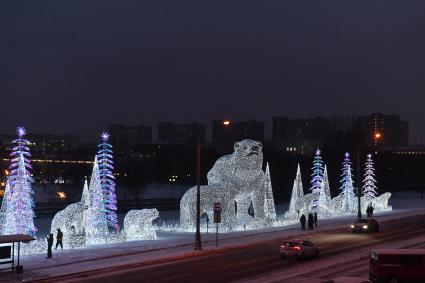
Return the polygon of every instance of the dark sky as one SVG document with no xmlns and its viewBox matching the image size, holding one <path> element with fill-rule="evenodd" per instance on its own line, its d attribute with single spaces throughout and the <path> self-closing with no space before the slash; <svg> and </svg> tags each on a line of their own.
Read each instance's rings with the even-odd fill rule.
<svg viewBox="0 0 425 283">
<path fill-rule="evenodd" d="M 238 120 L 256 118 L 270 124 L 272 115 L 303 117 L 320 115 L 380 112 L 397 113 L 411 122 L 411 142 L 425 139 L 424 107 L 425 102 L 425 0 L 384 0 L 380 1 L 352 0 L 319 1 L 251 0 L 95 0 L 33 0 L 29 1 L 3 0 L 0 4 L 0 133 L 12 132 L 19 123 L 25 125 L 29 132 L 50 133 L 75 133 L 87 138 L 93 137 L 111 122 L 156 124 L 160 120 L 208 122 L 215 118 L 227 117 Z"/>
</svg>

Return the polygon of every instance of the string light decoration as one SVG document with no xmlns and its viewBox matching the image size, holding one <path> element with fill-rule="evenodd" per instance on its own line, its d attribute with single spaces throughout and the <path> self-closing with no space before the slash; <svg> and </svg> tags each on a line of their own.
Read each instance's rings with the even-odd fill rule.
<svg viewBox="0 0 425 283">
<path fill-rule="evenodd" d="M 86 244 L 92 244 L 105 243 L 106 239 L 108 235 L 108 227 L 107 223 L 106 212 L 103 195 L 99 171 L 97 156 L 95 158 L 89 189 L 89 203 L 88 208 L 85 212 L 85 236 Z"/>
<path fill-rule="evenodd" d="M 252 201 L 254 212 L 254 216 L 252 219 L 252 226 L 259 227 L 263 227 L 268 225 L 265 210 L 265 185 L 264 187 L 265 174 L 262 168 L 263 160 L 262 143 L 251 140 L 243 140 L 234 144 L 234 152 L 218 159 L 211 170 L 207 173 L 208 185 L 201 186 L 200 193 L 201 214 L 206 213 L 209 219 L 213 219 L 213 211 L 214 203 L 221 203 L 222 209 L 222 221 L 219 225 L 220 231 L 228 231 L 235 230 L 243 223 L 237 222 L 241 217 L 237 217 L 238 214 L 242 216 L 248 213 L 248 208 Z M 195 230 L 196 214 L 196 186 L 186 192 L 183 196 L 180 203 L 180 226 L 182 230 L 191 231 Z"/>
<path fill-rule="evenodd" d="M 340 190 L 342 191 L 341 194 L 343 197 L 341 208 L 343 210 L 351 212 L 357 211 L 357 200 L 354 191 L 352 171 L 350 157 L 350 153 L 345 153 L 344 158 L 342 172 L 342 178 L 340 182 L 341 184 Z"/>
<path fill-rule="evenodd" d="M 326 217 L 327 215 L 332 213 L 331 208 L 331 198 L 329 182 L 327 170 L 327 166 L 325 165 L 324 169 L 323 180 L 320 187 L 319 201 L 318 202 L 319 206 L 318 213 L 321 218 Z"/>
<path fill-rule="evenodd" d="M 101 136 L 102 139 L 102 143 L 98 145 L 98 150 L 97 154 L 100 180 L 106 212 L 106 218 L 108 223 L 108 227 L 114 232 L 119 231 L 119 227 L 117 215 L 117 202 L 115 189 L 116 185 L 115 181 L 115 177 L 113 174 L 114 167 L 113 166 L 113 154 L 112 145 L 108 143 L 109 138 L 109 134 L 107 132 L 103 132 Z"/>
<path fill-rule="evenodd" d="M 126 241 L 148 240 L 152 240 L 157 239 L 157 236 L 155 228 L 152 223 L 152 221 L 159 217 L 159 213 L 157 209 L 144 209 L 140 210 L 131 210 L 125 215 L 124 222 L 123 233 Z"/>
<path fill-rule="evenodd" d="M 265 215 L 267 222 L 272 222 L 277 219 L 273 193 L 271 180 L 269 166 L 268 162 L 267 162 L 265 174 L 264 178 L 265 194 Z"/>
<path fill-rule="evenodd" d="M 9 196 L 3 200 L 5 209 L 5 214 L 3 215 L 4 223 L 2 233 L 6 235 L 15 234 L 23 234 L 35 236 L 36 231 L 33 219 L 35 215 L 33 211 L 34 206 L 32 185 L 31 184 L 33 180 L 31 176 L 30 169 L 32 168 L 30 158 L 31 156 L 29 148 L 30 142 L 24 138 L 26 131 L 24 127 L 18 127 L 17 132 L 18 138 L 13 141 L 13 148 L 10 155 L 11 159 L 11 163 L 9 167 L 10 174 L 8 179 L 9 185 Z"/>
<path fill-rule="evenodd" d="M 319 208 L 319 200 L 320 194 L 323 189 L 322 187 L 323 185 L 323 162 L 321 157 L 321 153 L 320 149 L 316 149 L 315 157 L 313 161 L 313 165 L 312 169 L 313 171 L 312 178 L 310 183 L 311 185 L 310 190 L 312 194 L 314 197 L 312 204 L 311 202 L 312 210 L 316 212 Z"/>
<path fill-rule="evenodd" d="M 350 159 L 350 155 L 346 152 L 343 164 L 343 171 L 341 183 L 341 194 L 333 198 L 331 198 L 327 167 L 325 165 L 323 173 L 323 181 L 320 186 L 321 193 L 319 196 L 317 203 L 324 203 L 318 206 L 319 210 L 318 213 L 321 218 L 330 218 L 348 215 L 353 215 L 357 213 L 357 198 L 354 193 L 352 171 Z M 313 204 L 317 199 L 314 193 L 304 195 L 302 185 L 301 174 L 299 165 L 298 164 L 297 172 L 293 187 L 289 208 L 285 213 L 283 219 L 279 219 L 275 225 L 285 225 L 298 222 L 299 216 L 312 212 Z M 376 212 L 392 211 L 392 207 L 388 204 L 391 194 L 387 192 L 381 195 L 371 198 L 365 195 L 361 197 L 361 210 L 364 211 L 371 202 Z"/>
<path fill-rule="evenodd" d="M 373 199 L 376 197 L 377 193 L 377 189 L 374 170 L 374 164 L 372 158 L 372 154 L 367 154 L 367 159 L 365 165 L 365 170 L 363 184 L 362 190 L 363 188 L 363 194 L 366 198 Z"/>
<path fill-rule="evenodd" d="M 288 211 L 285 214 L 285 218 L 294 218 L 298 219 L 301 215 L 306 213 L 308 211 L 305 211 L 306 206 L 304 202 L 304 191 L 302 181 L 300 166 L 298 163 L 297 168 L 296 177 L 294 181 L 293 186 L 290 202 Z"/>
<path fill-rule="evenodd" d="M 11 200 L 11 196 L 10 185 L 9 180 L 6 180 L 6 184 L 3 197 L 2 203 L 0 209 L 0 235 L 3 235 L 4 233 L 5 226 L 6 222 L 6 218 L 7 214 L 9 217 L 11 216 L 9 210 Z"/>
<path fill-rule="evenodd" d="M 56 233 L 57 229 L 61 229 L 64 235 L 66 235 L 66 241 L 64 241 L 64 248 L 72 248 L 83 247 L 85 244 L 85 218 L 89 203 L 89 196 L 87 180 L 85 180 L 83 190 L 82 196 L 80 202 L 75 203 L 68 205 L 65 209 L 58 212 L 53 218 L 51 225 L 51 233 Z"/>
</svg>

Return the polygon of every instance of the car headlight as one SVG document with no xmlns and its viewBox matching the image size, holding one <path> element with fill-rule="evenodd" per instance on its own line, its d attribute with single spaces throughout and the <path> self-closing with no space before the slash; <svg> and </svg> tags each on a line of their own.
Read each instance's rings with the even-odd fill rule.
<svg viewBox="0 0 425 283">
<path fill-rule="evenodd" d="M 365 225 L 364 224 L 363 229 L 367 229 L 368 227 L 369 226 Z"/>
<path fill-rule="evenodd" d="M 352 228 L 356 227 L 354 225 L 350 225 L 351 229 Z"/>
</svg>

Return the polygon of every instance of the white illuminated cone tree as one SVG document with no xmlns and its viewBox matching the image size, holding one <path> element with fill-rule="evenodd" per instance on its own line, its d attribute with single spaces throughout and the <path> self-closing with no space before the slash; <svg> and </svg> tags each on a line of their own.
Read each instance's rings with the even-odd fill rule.
<svg viewBox="0 0 425 283">
<path fill-rule="evenodd" d="M 86 243 L 89 244 L 103 243 L 108 235 L 108 229 L 105 206 L 102 192 L 101 179 L 100 181 L 98 162 L 96 157 L 94 162 L 92 174 L 90 182 L 89 193 L 89 205 L 86 211 L 86 215 L 85 219 L 86 223 L 85 227 L 86 237 Z"/>
<path fill-rule="evenodd" d="M 88 208 L 90 203 L 89 194 L 89 190 L 87 180 L 86 178 L 84 181 L 83 191 L 82 193 L 81 202 L 84 203 L 82 204 Z"/>
<path fill-rule="evenodd" d="M 293 186 L 290 203 L 289 206 L 289 217 L 299 217 L 298 213 L 299 214 L 301 215 L 303 207 L 304 207 L 304 193 L 301 174 L 300 167 L 299 163 L 297 167 L 296 177 L 294 180 Z"/>
<path fill-rule="evenodd" d="M 326 217 L 330 216 L 331 198 L 329 182 L 328 177 L 327 168 L 325 164 L 324 174 L 323 177 L 323 181 L 320 188 L 320 194 L 318 200 L 319 213 L 322 217 Z"/>
<path fill-rule="evenodd" d="M 0 235 L 3 235 L 4 233 L 5 226 L 6 222 L 6 217 L 8 216 L 10 217 L 11 216 L 8 210 L 10 206 L 11 193 L 10 192 L 10 185 L 9 180 L 7 180 L 3 196 L 2 203 L 0 209 Z"/>
<path fill-rule="evenodd" d="M 265 184 L 264 182 L 265 190 L 265 215 L 267 220 L 272 221 L 276 219 L 276 213 L 274 200 L 272 186 L 271 181 L 269 168 L 269 164 L 267 163 L 266 167 L 265 178 Z"/>
<path fill-rule="evenodd" d="M 363 182 L 363 188 L 362 186 L 364 196 L 369 199 L 373 199 L 376 197 L 377 193 L 377 188 L 376 184 L 377 182 L 375 179 L 375 173 L 374 165 L 371 154 L 368 154 L 365 166 L 365 170 Z"/>
</svg>

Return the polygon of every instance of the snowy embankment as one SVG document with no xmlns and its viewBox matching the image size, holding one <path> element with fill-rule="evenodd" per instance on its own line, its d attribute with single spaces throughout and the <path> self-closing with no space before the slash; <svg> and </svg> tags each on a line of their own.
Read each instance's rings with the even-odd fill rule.
<svg viewBox="0 0 425 283">
<path fill-rule="evenodd" d="M 153 241 L 138 241 L 106 245 L 91 246 L 81 249 L 54 251 L 53 259 L 47 261 L 44 254 L 38 254 L 23 256 L 22 261 L 25 271 L 22 279 L 31 279 L 61 276 L 74 273 L 94 270 L 106 268 L 111 268 L 122 265 L 129 266 L 133 264 L 152 264 L 204 255 L 214 253 L 219 253 L 231 249 L 244 247 L 279 238 L 290 237 L 295 237 L 301 233 L 297 223 L 283 227 L 275 227 L 246 231 L 232 232 L 219 235 L 219 247 L 215 248 L 215 233 L 202 233 L 203 252 L 193 252 L 194 233 L 172 232 L 158 232 L 158 239 Z M 425 200 L 400 199 L 393 199 L 393 211 L 380 214 L 376 217 L 381 221 L 425 213 Z M 320 220 L 318 229 L 303 235 L 311 235 L 331 230 L 346 230 L 354 217 L 347 216 L 334 219 Z"/>
</svg>

